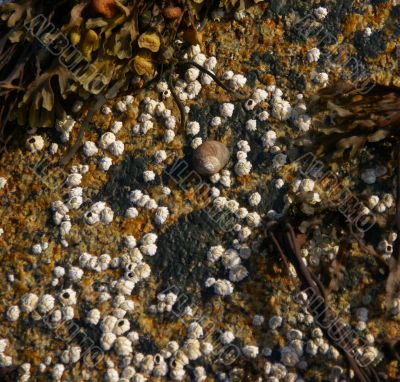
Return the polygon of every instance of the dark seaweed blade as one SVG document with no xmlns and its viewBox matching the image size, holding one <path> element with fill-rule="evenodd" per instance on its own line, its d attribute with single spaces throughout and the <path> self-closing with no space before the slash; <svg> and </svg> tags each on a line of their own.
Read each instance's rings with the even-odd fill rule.
<svg viewBox="0 0 400 382">
<path fill-rule="evenodd" d="M 399 135 L 400 117 L 400 89 L 395 87 L 376 85 L 366 94 L 362 94 L 362 90 L 346 82 L 338 82 L 332 86 L 321 90 L 311 101 L 310 109 L 316 123 L 316 130 L 312 138 L 311 148 L 326 159 L 351 158 L 355 157 L 367 142 L 378 142 L 390 136 L 395 136 Z"/>
</svg>

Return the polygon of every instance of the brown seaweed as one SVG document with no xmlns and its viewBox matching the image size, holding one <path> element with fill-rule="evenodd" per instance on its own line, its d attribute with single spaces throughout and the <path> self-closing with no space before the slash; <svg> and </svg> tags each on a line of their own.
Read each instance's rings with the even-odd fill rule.
<svg viewBox="0 0 400 382">
<path fill-rule="evenodd" d="M 356 85 L 345 82 L 338 82 L 332 86 L 321 90 L 311 101 L 311 111 L 316 122 L 316 130 L 314 136 L 314 144 L 317 153 L 336 160 L 355 157 L 368 142 L 372 143 L 380 141 L 390 136 L 399 136 L 398 126 L 400 122 L 400 89 L 396 87 L 386 86 L 374 84 L 368 87 L 369 91 L 365 94 Z"/>
</svg>

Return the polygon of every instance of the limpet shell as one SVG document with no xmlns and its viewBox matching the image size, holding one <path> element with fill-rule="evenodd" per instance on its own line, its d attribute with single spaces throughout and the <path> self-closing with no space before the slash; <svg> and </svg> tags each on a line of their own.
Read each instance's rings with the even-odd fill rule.
<svg viewBox="0 0 400 382">
<path fill-rule="evenodd" d="M 220 142 L 212 140 L 209 140 L 200 145 L 194 152 L 193 157 L 193 165 L 195 169 L 199 174 L 204 175 L 212 175 L 218 172 L 225 167 L 229 160 L 229 152 L 225 145 Z"/>
</svg>

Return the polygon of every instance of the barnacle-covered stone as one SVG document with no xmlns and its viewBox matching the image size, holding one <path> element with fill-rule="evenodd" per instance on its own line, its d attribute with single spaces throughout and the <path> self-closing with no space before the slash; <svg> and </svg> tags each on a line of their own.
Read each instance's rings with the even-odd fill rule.
<svg viewBox="0 0 400 382">
<path fill-rule="evenodd" d="M 196 171 L 203 175 L 212 175 L 217 173 L 225 167 L 229 160 L 229 152 L 225 145 L 217 141 L 210 140 L 205 142 L 198 147 L 194 152 L 193 157 L 193 164 Z"/>
</svg>

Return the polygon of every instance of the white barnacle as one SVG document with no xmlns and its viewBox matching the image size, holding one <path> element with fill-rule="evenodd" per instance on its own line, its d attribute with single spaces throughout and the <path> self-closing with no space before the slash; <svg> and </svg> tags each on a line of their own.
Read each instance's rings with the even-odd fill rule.
<svg viewBox="0 0 400 382">
<path fill-rule="evenodd" d="M 20 308 L 16 305 L 12 305 L 14 306 L 11 306 L 7 309 L 6 316 L 8 320 L 13 322 L 18 320 L 18 319 L 20 315 Z"/>
<path fill-rule="evenodd" d="M 126 111 L 127 110 L 127 106 L 125 102 L 121 101 L 118 101 L 116 105 L 116 110 L 120 113 L 122 113 Z"/>
<path fill-rule="evenodd" d="M 95 155 L 98 153 L 98 149 L 95 143 L 91 141 L 86 141 L 83 147 L 83 151 L 85 156 L 90 157 Z"/>
<path fill-rule="evenodd" d="M 74 173 L 67 176 L 66 182 L 67 186 L 71 187 L 75 187 L 80 185 L 82 180 L 82 175 L 77 173 Z"/>
<path fill-rule="evenodd" d="M 66 221 L 61 222 L 60 227 L 60 236 L 62 236 L 62 237 L 68 234 L 70 231 L 72 227 L 72 225 L 70 221 L 66 220 Z M 79 206 L 79 201 L 78 204 Z"/>
<path fill-rule="evenodd" d="M 68 274 L 68 278 L 75 282 L 79 281 L 82 278 L 83 274 L 83 270 L 78 267 L 73 266 L 69 268 Z"/>
<path fill-rule="evenodd" d="M 225 331 L 219 336 L 219 340 L 221 343 L 226 345 L 230 343 L 235 339 L 235 335 L 230 331 Z"/>
<path fill-rule="evenodd" d="M 196 121 L 191 121 L 187 123 L 186 127 L 186 131 L 189 135 L 193 135 L 193 136 L 197 135 L 200 131 L 200 126 L 198 122 Z"/>
<path fill-rule="evenodd" d="M 198 76 L 199 78 L 200 71 L 198 68 L 192 67 L 186 70 L 185 77 L 186 81 L 191 82 L 197 80 Z"/>
<path fill-rule="evenodd" d="M 197 54 L 193 57 L 193 61 L 200 65 L 203 65 L 205 62 L 207 58 L 203 53 L 199 53 Z"/>
<path fill-rule="evenodd" d="M 239 282 L 241 281 L 248 276 L 248 272 L 246 268 L 242 265 L 236 265 L 231 268 L 229 272 L 229 280 L 232 282 Z"/>
<path fill-rule="evenodd" d="M 100 343 L 103 349 L 106 351 L 110 350 L 114 343 L 116 339 L 116 335 L 114 333 L 110 332 L 107 332 L 103 333 L 100 339 Z"/>
<path fill-rule="evenodd" d="M 98 162 L 98 166 L 101 170 L 106 171 L 108 171 L 112 164 L 112 159 L 108 157 L 104 156 L 105 157 L 101 157 Z"/>
<path fill-rule="evenodd" d="M 100 325 L 100 328 L 103 333 L 113 332 L 114 330 L 114 328 L 118 320 L 117 318 L 111 315 L 108 315 L 104 317 Z"/>
<path fill-rule="evenodd" d="M 277 137 L 276 133 L 272 130 L 268 130 L 262 137 L 262 142 L 264 147 L 268 148 L 274 146 L 274 145 L 276 141 Z"/>
<path fill-rule="evenodd" d="M 115 142 L 116 138 L 114 133 L 110 132 L 105 132 L 100 138 L 99 143 L 99 147 L 103 149 L 107 149 L 111 143 Z"/>
<path fill-rule="evenodd" d="M 167 155 L 165 151 L 166 150 L 158 150 L 154 155 L 154 159 L 157 164 L 159 164 L 163 162 L 167 159 Z"/>
<path fill-rule="evenodd" d="M 236 200 L 230 199 L 232 200 L 228 200 L 225 206 L 227 209 L 233 213 L 237 212 L 240 206 L 238 202 Z"/>
<path fill-rule="evenodd" d="M 260 88 L 256 88 L 253 93 L 252 98 L 258 103 L 262 102 L 268 99 L 268 92 L 265 90 Z"/>
<path fill-rule="evenodd" d="M 175 128 L 176 126 L 176 119 L 175 117 L 171 115 L 172 116 L 167 117 L 165 120 L 165 126 L 167 129 L 171 129 L 171 130 Z"/>
<path fill-rule="evenodd" d="M 167 129 L 164 134 L 164 138 L 163 136 L 165 142 L 167 143 L 171 143 L 175 137 L 175 134 L 173 130 L 171 129 Z"/>
<path fill-rule="evenodd" d="M 243 355 L 244 354 L 246 357 L 251 358 L 256 358 L 259 352 L 259 348 L 256 346 L 251 345 L 247 345 L 242 348 Z"/>
<path fill-rule="evenodd" d="M 63 374 L 65 369 L 64 365 L 60 363 L 58 363 L 53 367 L 52 374 L 53 379 L 57 381 L 61 380 Z"/>
<path fill-rule="evenodd" d="M 191 147 L 195 150 L 196 149 L 201 145 L 202 145 L 203 142 L 201 137 L 197 137 L 193 139 L 191 143 Z"/>
<path fill-rule="evenodd" d="M 275 97 L 273 100 L 272 107 L 272 115 L 276 118 L 281 121 L 285 121 L 289 119 L 291 116 L 292 112 L 292 108 L 289 102 L 279 97 Z"/>
<path fill-rule="evenodd" d="M 268 112 L 264 110 L 265 111 L 261 111 L 257 116 L 257 117 L 260 121 L 264 121 L 268 120 L 269 116 L 269 113 Z"/>
<path fill-rule="evenodd" d="M 61 291 L 59 295 L 59 299 L 62 305 L 67 306 L 76 304 L 76 293 L 73 289 L 69 288 Z"/>
<path fill-rule="evenodd" d="M 5 187 L 7 183 L 7 179 L 3 177 L 0 177 L 0 190 L 4 188 Z"/>
<path fill-rule="evenodd" d="M 257 127 L 257 121 L 255 119 L 251 119 L 246 122 L 246 130 L 251 131 L 256 131 Z"/>
<path fill-rule="evenodd" d="M 107 147 L 107 148 L 112 155 L 115 156 L 119 156 L 123 154 L 124 150 L 124 145 L 122 141 L 117 140 L 113 142 Z"/>
<path fill-rule="evenodd" d="M 36 294 L 32 293 L 27 293 L 23 295 L 21 299 L 21 311 L 29 313 L 36 309 L 37 303 L 38 305 L 39 298 Z"/>
<path fill-rule="evenodd" d="M 40 151 L 44 148 L 44 141 L 43 137 L 38 135 L 34 135 L 34 136 L 28 138 L 26 142 L 27 147 L 30 151 L 34 153 Z"/>
<path fill-rule="evenodd" d="M 141 243 L 145 245 L 154 244 L 157 240 L 158 237 L 157 236 L 155 233 L 148 233 L 144 235 L 141 240 Z"/>
<path fill-rule="evenodd" d="M 121 121 L 114 121 L 112 124 L 110 129 L 112 133 L 116 134 L 121 130 L 123 126 L 123 122 Z"/>
<path fill-rule="evenodd" d="M 261 201 L 261 195 L 257 192 L 255 192 L 251 194 L 249 198 L 249 204 L 252 206 L 257 206 Z"/>
<path fill-rule="evenodd" d="M 299 361 L 299 358 L 297 353 L 296 352 L 292 347 L 286 346 L 281 351 L 281 362 L 286 366 L 294 367 Z"/>
<path fill-rule="evenodd" d="M 130 327 L 130 324 L 128 320 L 123 318 L 117 321 L 114 327 L 113 333 L 119 336 L 123 334 L 128 331 L 129 331 Z"/>
<path fill-rule="evenodd" d="M 39 312 L 42 313 L 46 313 L 52 310 L 54 307 L 55 300 L 53 296 L 49 294 L 45 294 L 39 299 L 37 307 Z"/>
<path fill-rule="evenodd" d="M 187 96 L 188 99 L 192 99 L 196 98 L 197 94 L 198 96 L 200 92 L 202 87 L 200 82 L 196 80 L 197 81 L 190 82 L 186 88 L 187 94 L 186 92 Z M 184 94 L 186 93 L 182 93 L 180 94 Z"/>
<path fill-rule="evenodd" d="M 136 218 L 139 214 L 138 210 L 134 207 L 129 207 L 125 212 L 125 216 L 128 218 Z"/>
<path fill-rule="evenodd" d="M 139 129 L 142 135 L 146 135 L 149 131 L 149 130 L 153 129 L 154 125 L 152 121 L 148 120 L 141 122 Z"/>
<path fill-rule="evenodd" d="M 97 325 L 101 317 L 101 312 L 97 309 L 91 309 L 86 316 L 85 321 L 92 325 Z"/>
<path fill-rule="evenodd" d="M 132 354 L 133 352 L 132 344 L 130 340 L 126 337 L 120 336 L 115 341 L 114 346 L 116 353 L 120 356 L 126 356 Z"/>
<path fill-rule="evenodd" d="M 307 52 L 307 60 L 310 62 L 308 63 L 317 62 L 319 60 L 321 52 L 320 51 L 318 48 L 315 47 L 311 49 Z"/>
<path fill-rule="evenodd" d="M 100 220 L 100 215 L 91 211 L 87 211 L 84 215 L 84 219 L 86 223 L 87 224 L 92 225 L 99 222 Z"/>
<path fill-rule="evenodd" d="M 200 344 L 200 342 L 196 339 L 192 337 L 185 342 L 183 349 L 185 352 L 189 360 L 195 360 L 201 357 Z"/>
<path fill-rule="evenodd" d="M 273 159 L 273 164 L 274 168 L 279 168 L 286 164 L 287 159 L 287 155 L 283 154 L 284 153 L 280 153 L 276 155 L 275 155 Z"/>
<path fill-rule="evenodd" d="M 260 315 L 255 315 L 253 318 L 252 324 L 257 327 L 262 326 L 264 322 L 265 321 L 264 316 Z"/>
<path fill-rule="evenodd" d="M 212 353 L 213 349 L 214 349 L 212 344 L 209 342 L 201 342 L 200 347 L 201 351 L 204 355 L 208 355 Z"/>
<path fill-rule="evenodd" d="M 242 176 L 247 175 L 250 173 L 252 166 L 251 162 L 247 161 L 249 160 L 243 159 L 245 160 L 240 160 L 235 164 L 234 168 L 235 172 L 238 176 Z"/>
<path fill-rule="evenodd" d="M 317 19 L 321 21 L 325 19 L 328 13 L 328 10 L 324 7 L 320 6 L 314 10 L 314 15 L 315 15 Z"/>
<path fill-rule="evenodd" d="M 244 76 L 240 74 L 235 74 L 229 80 L 229 86 L 234 90 L 236 90 L 242 87 L 246 84 L 247 80 L 248 79 Z"/>
<path fill-rule="evenodd" d="M 100 213 L 100 220 L 105 224 L 109 224 L 113 221 L 114 215 L 114 213 L 110 207 L 106 206 Z"/>
<path fill-rule="evenodd" d="M 294 122 L 295 126 L 299 128 L 301 131 L 306 132 L 310 129 L 312 120 L 310 116 L 306 114 L 304 114 L 299 116 L 294 120 Z"/>
<path fill-rule="evenodd" d="M 165 223 L 165 222 L 169 216 L 169 211 L 167 207 L 158 207 L 154 216 L 154 221 L 157 225 L 161 225 Z"/>
<path fill-rule="evenodd" d="M 236 215 L 241 219 L 245 219 L 248 214 L 248 210 L 246 208 L 242 207 L 240 208 L 239 208 L 237 212 L 236 211 Z"/>
<path fill-rule="evenodd" d="M 42 254 L 42 250 L 43 250 L 41 245 L 39 244 L 34 244 L 32 247 L 32 253 L 36 255 L 40 254 L 41 252 Z"/>
<path fill-rule="evenodd" d="M 314 79 L 317 83 L 322 85 L 324 86 L 329 82 L 329 78 L 328 74 L 324 72 L 320 72 L 315 75 Z"/>
<path fill-rule="evenodd" d="M 233 288 L 234 290 L 233 284 L 228 280 L 223 279 L 220 279 L 216 280 L 213 286 L 216 294 L 223 296 L 229 295 L 233 293 Z"/>
<path fill-rule="evenodd" d="M 222 261 L 223 265 L 226 269 L 230 269 L 240 264 L 241 262 L 241 260 L 237 251 L 233 249 L 227 249 L 222 256 Z"/>
<path fill-rule="evenodd" d="M 233 114 L 234 108 L 234 104 L 230 103 L 223 103 L 220 107 L 220 112 L 222 117 L 226 118 L 230 118 Z"/>
<path fill-rule="evenodd" d="M 157 250 L 157 246 L 154 244 L 144 244 L 146 245 L 141 245 L 140 248 L 141 253 L 148 256 L 153 256 L 156 254 Z"/>
<path fill-rule="evenodd" d="M 110 107 L 106 105 L 103 105 L 101 109 L 101 111 L 104 115 L 108 115 L 112 113 L 112 111 Z"/>
<path fill-rule="evenodd" d="M 242 242 L 246 241 L 251 234 L 252 233 L 250 228 L 246 226 L 239 231 L 238 236 L 239 240 Z"/>
<path fill-rule="evenodd" d="M 237 144 L 238 149 L 246 153 L 250 152 L 251 150 L 251 149 L 249 145 L 248 141 L 244 140 L 240 140 Z"/>
<path fill-rule="evenodd" d="M 209 261 L 214 262 L 221 258 L 224 253 L 225 250 L 224 249 L 221 245 L 216 245 L 218 246 L 212 246 L 209 250 L 207 254 L 207 257 Z"/>
<path fill-rule="evenodd" d="M 201 325 L 197 322 L 192 322 L 189 326 L 187 332 L 187 334 L 188 338 L 197 339 L 203 336 L 203 329 Z"/>
</svg>

